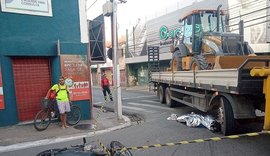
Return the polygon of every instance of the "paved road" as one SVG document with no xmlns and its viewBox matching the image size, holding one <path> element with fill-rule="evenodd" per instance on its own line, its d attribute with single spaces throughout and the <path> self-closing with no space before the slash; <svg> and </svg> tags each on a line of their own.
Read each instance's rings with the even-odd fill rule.
<svg viewBox="0 0 270 156">
<path fill-rule="evenodd" d="M 192 112 L 200 113 L 200 112 L 189 107 L 185 107 L 169 108 L 164 105 L 159 103 L 159 100 L 154 93 L 143 92 L 139 91 L 122 91 L 123 107 L 124 112 L 133 112 L 138 113 L 144 116 L 146 122 L 137 124 L 132 127 L 108 134 L 102 136 L 107 142 L 112 139 L 121 138 L 121 141 L 130 146 L 134 146 L 149 145 L 158 143 L 175 142 L 183 140 L 189 140 L 214 137 L 222 137 L 222 135 L 213 133 L 205 128 L 190 128 L 185 125 L 171 121 L 167 121 L 166 119 L 172 112 L 180 115 Z M 148 150 L 133 151 L 135 155 L 190 155 L 194 156 L 199 155 L 248 155 L 270 155 L 270 147 L 266 145 L 270 144 L 270 135 L 263 135 L 261 136 L 248 138 L 244 138 L 232 140 L 226 140 L 193 144 L 174 146 L 176 147 L 169 147 L 155 148 Z M 262 124 L 260 123 L 243 123 L 240 125 L 244 128 L 239 128 L 239 132 L 251 132 L 261 130 Z"/>
<path fill-rule="evenodd" d="M 134 146 L 150 145 L 159 143 L 176 142 L 180 141 L 214 137 L 220 137 L 223 135 L 210 132 L 210 131 L 203 127 L 197 128 L 192 128 L 188 127 L 184 124 L 165 120 L 171 113 L 184 114 L 196 111 L 189 107 L 185 107 L 169 108 L 164 105 L 159 103 L 157 98 L 153 93 L 133 91 L 123 91 L 123 106 L 124 112 L 136 113 L 142 115 L 144 118 L 144 122 L 134 122 L 133 126 L 101 135 L 89 138 L 86 139 L 93 144 L 96 144 L 96 140 L 99 139 L 105 144 L 106 144 L 113 140 L 117 140 L 129 147 Z M 145 150 L 140 150 L 132 151 L 135 156 L 178 156 L 182 155 L 187 156 L 237 156 L 235 155 L 244 156 L 255 156 L 253 155 L 268 156 L 270 153 L 270 135 L 261 135 L 261 136 L 227 140 L 216 141 L 199 143 L 166 147 L 153 148 Z M 13 155 L 30 155 L 35 152 L 44 149 L 69 146 L 83 142 L 80 139 L 60 144 L 55 144 L 35 148 L 27 149 L 20 151 L 15 151 L 8 154 Z M 96 88 L 93 92 L 94 96 L 94 103 L 102 103 L 101 90 Z M 110 102 L 105 105 L 113 107 L 113 103 Z"/>
</svg>

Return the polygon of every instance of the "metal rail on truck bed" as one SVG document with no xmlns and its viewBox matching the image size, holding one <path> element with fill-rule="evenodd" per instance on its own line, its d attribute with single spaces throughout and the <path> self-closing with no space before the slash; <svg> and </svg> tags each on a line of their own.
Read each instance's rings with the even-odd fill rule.
<svg viewBox="0 0 270 156">
<path fill-rule="evenodd" d="M 158 83 L 165 83 L 171 85 L 175 85 L 193 88 L 210 90 L 215 91 L 220 91 L 229 93 L 234 94 L 255 94 L 262 93 L 263 85 L 263 77 L 250 77 L 250 70 L 254 67 L 269 67 L 270 59 L 247 59 L 239 68 L 229 69 L 202 70 L 188 71 L 182 71 L 170 72 L 172 71 L 164 72 L 155 72 L 151 73 L 151 82 Z"/>
</svg>

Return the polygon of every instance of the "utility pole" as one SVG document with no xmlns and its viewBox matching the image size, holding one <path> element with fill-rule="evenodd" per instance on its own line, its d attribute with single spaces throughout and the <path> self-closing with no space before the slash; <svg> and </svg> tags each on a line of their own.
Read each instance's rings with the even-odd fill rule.
<svg viewBox="0 0 270 156">
<path fill-rule="evenodd" d="M 112 40 L 113 58 L 113 80 L 115 89 L 113 93 L 114 93 L 114 108 L 115 114 L 118 120 L 122 119 L 122 100 L 121 95 L 120 76 L 120 69 L 118 59 L 118 54 L 117 29 L 117 4 L 116 0 L 111 0 L 112 4 L 112 12 L 111 20 L 112 28 Z"/>
</svg>

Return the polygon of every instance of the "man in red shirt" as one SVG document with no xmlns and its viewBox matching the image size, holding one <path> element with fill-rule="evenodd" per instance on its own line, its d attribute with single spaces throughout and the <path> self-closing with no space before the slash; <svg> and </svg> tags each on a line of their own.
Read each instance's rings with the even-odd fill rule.
<svg viewBox="0 0 270 156">
<path fill-rule="evenodd" d="M 103 94 L 106 101 L 107 99 L 107 97 L 106 92 L 107 92 L 109 96 L 111 101 L 113 101 L 112 95 L 110 91 L 110 84 L 108 79 L 107 78 L 105 73 L 103 73 L 101 80 L 101 86 L 103 90 Z"/>
</svg>

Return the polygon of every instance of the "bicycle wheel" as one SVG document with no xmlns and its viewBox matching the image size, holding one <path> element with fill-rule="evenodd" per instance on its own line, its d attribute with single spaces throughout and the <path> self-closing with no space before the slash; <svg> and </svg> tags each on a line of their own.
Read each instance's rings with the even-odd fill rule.
<svg viewBox="0 0 270 156">
<path fill-rule="evenodd" d="M 116 151 L 111 154 L 114 156 L 133 156 L 131 152 L 128 150 L 126 150 L 122 152 L 120 151 Z M 125 147 L 125 146 L 118 141 L 112 141 L 110 144 L 111 149 L 121 149 Z"/>
<path fill-rule="evenodd" d="M 72 126 L 77 124 L 81 119 L 81 112 L 80 107 L 79 107 L 75 105 L 71 105 L 71 111 L 67 113 L 67 124 Z"/>
<path fill-rule="evenodd" d="M 34 125 L 35 129 L 39 131 L 43 131 L 43 130 L 47 129 L 47 128 L 51 122 L 51 117 L 49 113 L 51 112 L 47 110 L 42 110 L 38 112 L 35 117 L 34 121 Z"/>
</svg>

